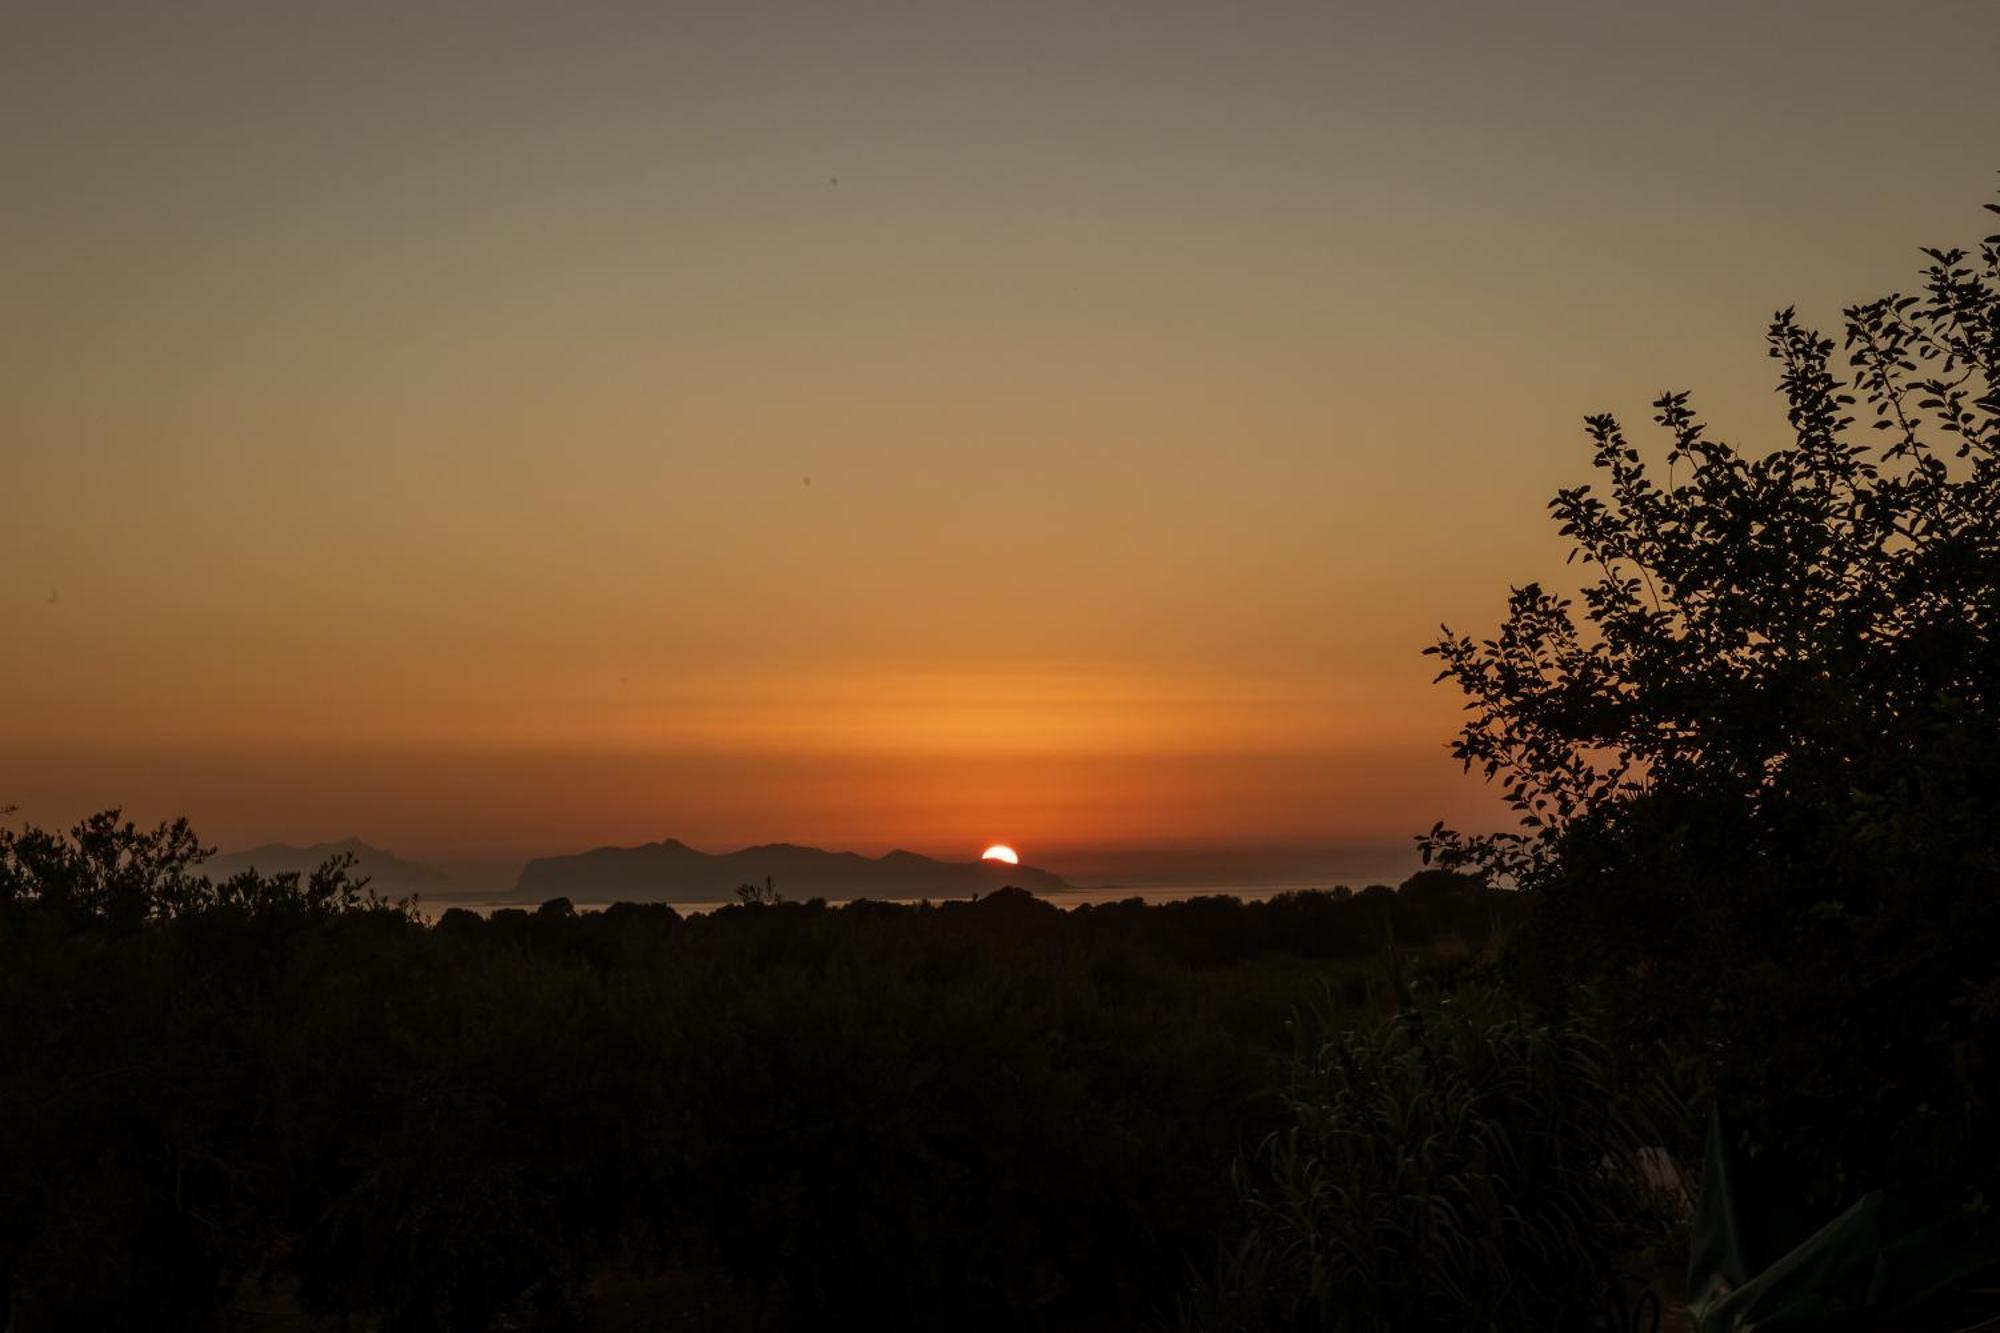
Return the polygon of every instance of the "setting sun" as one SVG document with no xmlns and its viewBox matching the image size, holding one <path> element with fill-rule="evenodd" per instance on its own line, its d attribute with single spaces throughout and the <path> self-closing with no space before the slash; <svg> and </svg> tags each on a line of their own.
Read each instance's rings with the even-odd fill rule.
<svg viewBox="0 0 2000 1333">
<path fill-rule="evenodd" d="M 1427 0 L 1423 3 L 357 3 L 325 8 L 244 0 L 0 3 L 0 626 L 0 1047 L 0 1327 L 512 1327 L 1178 1326 L 1177 1333 L 1413 1328 L 2000 1327 L 2000 818 L 2000 579 L 2000 0 Z"/>
</svg>

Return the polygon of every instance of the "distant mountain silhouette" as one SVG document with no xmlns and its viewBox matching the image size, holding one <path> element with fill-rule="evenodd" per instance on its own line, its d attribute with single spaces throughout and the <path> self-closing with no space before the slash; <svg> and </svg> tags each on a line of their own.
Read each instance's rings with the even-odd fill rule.
<svg viewBox="0 0 2000 1333">
<path fill-rule="evenodd" d="M 250 868 L 266 875 L 289 872 L 309 874 L 331 857 L 352 853 L 357 862 L 352 873 L 368 877 L 371 887 L 387 898 L 415 893 L 432 894 L 446 887 L 449 882 L 444 872 L 407 860 L 354 838 L 302 847 L 276 843 L 210 857 L 197 868 L 216 881 Z"/>
<path fill-rule="evenodd" d="M 741 884 L 762 884 L 768 878 L 778 894 L 788 899 L 919 898 L 966 898 L 1010 885 L 1041 893 L 1065 891 L 1071 886 L 1049 871 L 990 862 L 947 862 L 897 849 L 879 858 L 788 844 L 761 845 L 725 854 L 705 854 L 675 839 L 633 847 L 604 847 L 578 854 L 534 859 L 524 867 L 512 896 L 533 902 L 564 896 L 576 901 L 705 902 L 729 900 Z"/>
</svg>

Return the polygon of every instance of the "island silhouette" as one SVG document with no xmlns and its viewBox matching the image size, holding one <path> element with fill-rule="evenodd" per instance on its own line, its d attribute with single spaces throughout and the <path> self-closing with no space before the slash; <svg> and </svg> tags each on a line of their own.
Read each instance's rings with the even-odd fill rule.
<svg viewBox="0 0 2000 1333">
<path fill-rule="evenodd" d="M 409 860 L 354 836 L 338 840 L 302 846 L 278 842 L 209 856 L 200 863 L 200 873 L 219 881 L 249 870 L 264 876 L 283 874 L 309 875 L 326 863 L 344 857 L 352 857 L 351 873 L 358 878 L 365 878 L 373 889 L 389 898 L 416 895 L 428 898 L 450 888 L 449 876 L 437 868 Z"/>
<path fill-rule="evenodd" d="M 606 846 L 579 853 L 532 859 L 522 869 L 510 897 L 535 902 L 564 897 L 580 902 L 618 901 L 680 903 L 726 901 L 743 885 L 769 886 L 777 894 L 790 899 L 919 898 L 966 898 L 1010 886 L 1036 893 L 1059 893 L 1072 888 L 1061 876 L 1031 866 L 982 861 L 946 861 L 899 849 L 878 857 L 785 843 L 757 845 L 726 853 L 705 853 L 675 838 L 633 847 Z"/>
</svg>

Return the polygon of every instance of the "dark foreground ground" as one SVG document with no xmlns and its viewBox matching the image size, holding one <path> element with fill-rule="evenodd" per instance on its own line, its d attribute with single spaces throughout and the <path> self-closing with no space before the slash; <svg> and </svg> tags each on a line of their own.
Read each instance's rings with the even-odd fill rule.
<svg viewBox="0 0 2000 1333">
<path fill-rule="evenodd" d="M 1406 888 L 1058 910 L 1017 891 L 939 907 L 760 903 L 684 920 L 663 906 L 446 915 L 433 926 L 338 883 L 245 882 L 226 892 L 183 885 L 159 846 L 134 845 L 119 859 L 127 875 L 15 897 L 0 916 L 0 1251 L 13 1312 L 9 1331 L 298 1326 L 309 1317 L 381 1330 L 508 1327 L 1163 1327 L 1242 1222 L 1242 1175 L 1260 1143 L 1289 1122 L 1288 1090 L 1299 1057 L 1359 1018 L 1395 1009 L 1412 984 L 1447 991 L 1510 909 L 1509 897 L 1436 874 Z"/>
</svg>

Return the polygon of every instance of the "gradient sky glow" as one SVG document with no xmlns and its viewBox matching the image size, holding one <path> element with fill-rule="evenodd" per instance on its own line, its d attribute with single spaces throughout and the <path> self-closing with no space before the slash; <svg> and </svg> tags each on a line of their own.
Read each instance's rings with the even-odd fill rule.
<svg viewBox="0 0 2000 1333">
<path fill-rule="evenodd" d="M 359 836 L 415 857 L 467 863 L 674 835 L 709 849 L 775 839 L 970 856 L 997 840 L 1058 871 L 1143 870 L 1225 847 L 1267 871 L 1326 875 L 1439 819 L 1492 823 L 1498 805 L 1442 751 L 1459 711 L 1417 654 L 1439 624 L 1490 625 L 1510 584 L 1561 575 L 1543 503 L 1585 469 L 1580 416 L 1611 409 L 1640 425 L 1655 393 L 1685 386 L 1724 435 L 1753 444 L 1783 428 L 1760 338 L 1772 309 L 1795 302 L 1814 320 L 1914 279 L 1919 246 L 1975 239 L 2000 159 L 2000 5 L 1736 2 L 1727 4 L 891 5 L 7 4 L 0 20 L 0 800 L 45 823 L 116 803 L 143 820 L 183 813 L 223 845 Z"/>
</svg>

